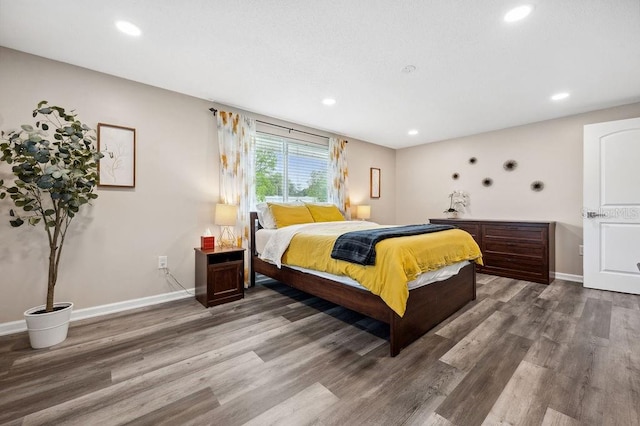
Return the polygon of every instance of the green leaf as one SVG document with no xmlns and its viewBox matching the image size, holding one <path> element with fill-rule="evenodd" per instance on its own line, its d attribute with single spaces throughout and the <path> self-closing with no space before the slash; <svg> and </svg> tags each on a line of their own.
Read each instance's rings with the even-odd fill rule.
<svg viewBox="0 0 640 426">
<path fill-rule="evenodd" d="M 54 180 L 53 179 L 50 175 L 44 175 L 40 177 L 36 183 L 39 188 L 45 190 L 52 188 L 54 184 Z"/>
<path fill-rule="evenodd" d="M 50 155 L 49 151 L 45 149 L 42 149 L 35 153 L 34 158 L 37 162 L 43 164 L 48 163 L 50 159 Z"/>
<path fill-rule="evenodd" d="M 39 223 L 41 219 L 38 217 L 37 217 L 34 216 L 29 218 L 29 224 L 31 225 L 35 225 Z"/>
<path fill-rule="evenodd" d="M 21 125 L 21 127 L 24 131 L 29 132 L 33 132 L 34 130 L 34 128 L 30 125 Z"/>
<path fill-rule="evenodd" d="M 53 215 L 55 214 L 55 210 L 51 209 L 48 209 L 44 211 L 44 215 L 48 216 Z"/>
<path fill-rule="evenodd" d="M 18 218 L 14 220 L 10 220 L 10 225 L 13 227 L 17 227 L 21 226 L 24 222 L 22 219 Z"/>
</svg>

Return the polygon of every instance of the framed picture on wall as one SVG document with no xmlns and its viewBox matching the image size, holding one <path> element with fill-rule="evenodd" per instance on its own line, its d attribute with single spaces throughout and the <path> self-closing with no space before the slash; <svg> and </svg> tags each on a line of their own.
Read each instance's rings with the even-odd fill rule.
<svg viewBox="0 0 640 426">
<path fill-rule="evenodd" d="M 380 186 L 381 172 L 379 168 L 370 168 L 370 198 L 380 198 Z"/>
<path fill-rule="evenodd" d="M 98 149 L 104 156 L 98 162 L 99 181 L 98 185 L 102 187 L 135 187 L 136 136 L 136 132 L 134 128 L 125 127 L 101 123 L 98 123 L 97 140 L 97 145 Z"/>
</svg>

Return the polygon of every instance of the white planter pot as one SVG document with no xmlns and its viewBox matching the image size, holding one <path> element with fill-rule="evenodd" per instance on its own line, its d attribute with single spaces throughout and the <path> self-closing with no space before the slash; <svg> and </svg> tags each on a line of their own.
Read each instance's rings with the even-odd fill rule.
<svg viewBox="0 0 640 426">
<path fill-rule="evenodd" d="M 58 307 L 62 308 L 51 312 L 33 313 L 45 309 L 45 305 L 32 308 L 24 312 L 24 315 L 32 348 L 36 349 L 49 347 L 62 342 L 66 339 L 73 305 L 73 303 L 68 302 L 54 303 L 54 308 Z"/>
</svg>

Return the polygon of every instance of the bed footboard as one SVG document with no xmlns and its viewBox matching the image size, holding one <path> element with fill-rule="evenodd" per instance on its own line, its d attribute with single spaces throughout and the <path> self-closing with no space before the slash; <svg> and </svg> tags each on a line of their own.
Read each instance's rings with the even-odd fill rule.
<svg viewBox="0 0 640 426">
<path fill-rule="evenodd" d="M 460 270 L 458 274 L 446 280 L 433 283 L 410 291 L 405 314 L 402 318 L 395 313 L 391 316 L 390 327 L 390 356 L 395 356 L 404 348 L 463 307 L 469 302 L 476 299 L 476 283 L 475 264 L 471 263 Z"/>
</svg>

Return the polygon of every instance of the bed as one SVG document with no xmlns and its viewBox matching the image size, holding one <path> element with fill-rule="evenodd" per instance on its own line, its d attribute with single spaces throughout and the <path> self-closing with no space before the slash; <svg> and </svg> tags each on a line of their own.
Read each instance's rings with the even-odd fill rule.
<svg viewBox="0 0 640 426">
<path fill-rule="evenodd" d="M 378 296 L 364 289 L 343 284 L 330 279 L 300 271 L 285 265 L 279 266 L 260 259 L 256 246 L 256 231 L 261 228 L 257 212 L 250 212 L 250 219 L 250 262 L 251 266 L 250 279 L 251 286 L 255 286 L 255 274 L 259 273 L 272 278 L 289 286 L 388 324 L 389 330 L 390 356 L 395 357 L 403 349 L 445 319 L 476 298 L 476 286 L 475 263 L 468 263 L 455 275 L 447 279 L 409 290 L 409 296 L 406 305 L 406 309 L 402 317 L 395 312 Z"/>
</svg>

